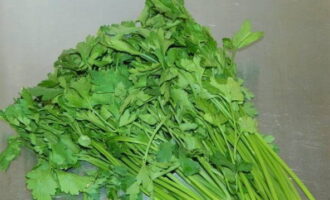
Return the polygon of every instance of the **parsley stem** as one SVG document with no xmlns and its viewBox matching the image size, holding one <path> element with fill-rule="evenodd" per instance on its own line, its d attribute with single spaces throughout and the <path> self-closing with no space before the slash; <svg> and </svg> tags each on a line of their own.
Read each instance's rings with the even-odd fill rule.
<svg viewBox="0 0 330 200">
<path fill-rule="evenodd" d="M 166 120 L 167 119 L 165 119 L 161 121 L 152 134 L 152 135 L 148 143 L 143 159 L 143 165 L 145 165 L 147 161 L 148 153 L 149 155 L 149 150 L 154 139 L 158 131 L 162 126 Z"/>
<path fill-rule="evenodd" d="M 267 183 L 270 190 L 272 199 L 277 200 L 279 199 L 276 192 L 275 193 L 274 185 L 270 176 L 269 169 L 265 164 L 265 162 L 261 156 L 261 154 L 257 146 L 256 146 L 254 141 L 250 138 L 248 138 L 248 140 L 253 148 L 256 157 L 258 162 L 259 163 L 265 177 Z"/>
<path fill-rule="evenodd" d="M 309 200 L 315 200 L 315 198 L 310 192 L 304 184 L 291 169 L 287 166 L 282 159 L 280 159 L 278 155 L 272 150 L 270 148 L 261 137 L 261 136 L 257 134 L 256 137 L 260 144 L 265 147 L 265 151 L 266 149 L 270 154 L 284 169 L 293 179 L 304 193 Z"/>
</svg>

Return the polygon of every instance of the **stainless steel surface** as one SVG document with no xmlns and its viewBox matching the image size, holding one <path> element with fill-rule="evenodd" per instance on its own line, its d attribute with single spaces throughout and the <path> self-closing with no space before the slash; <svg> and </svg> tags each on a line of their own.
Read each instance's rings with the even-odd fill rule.
<svg viewBox="0 0 330 200">
<path fill-rule="evenodd" d="M 282 156 L 310 188 L 318 200 L 329 200 L 330 176 L 330 75 L 330 0 L 252 0 L 248 1 L 240 0 L 187 0 L 187 6 L 199 22 L 210 27 L 218 41 L 225 36 L 229 36 L 238 29 L 241 22 L 247 18 L 251 20 L 257 29 L 265 31 L 265 38 L 254 46 L 243 51 L 238 55 L 239 71 L 241 77 L 246 80 L 246 84 L 256 95 L 255 101 L 260 114 L 259 123 L 262 132 L 276 136 Z M 122 21 L 136 18 L 143 7 L 144 0 L 96 0 L 92 1 L 82 0 L 58 0 L 54 1 L 46 0 L 0 0 L 0 109 L 9 105 L 19 92 L 21 87 L 34 85 L 51 71 L 52 64 L 63 49 L 72 47 L 78 42 L 82 40 L 89 34 L 95 33 L 99 25 L 115 23 Z M 25 188 L 24 175 L 32 166 L 35 161 L 32 152 L 25 152 L 18 160 L 14 162 L 8 172 L 0 174 L 0 200 L 26 200 L 31 199 L 29 192 Z M 6 124 L 0 123 L 0 150 L 4 148 L 5 138 L 13 132 Z"/>
</svg>

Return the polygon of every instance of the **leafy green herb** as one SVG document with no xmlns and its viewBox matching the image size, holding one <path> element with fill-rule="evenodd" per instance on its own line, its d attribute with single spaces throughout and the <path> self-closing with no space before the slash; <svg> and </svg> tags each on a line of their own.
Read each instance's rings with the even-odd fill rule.
<svg viewBox="0 0 330 200">
<path fill-rule="evenodd" d="M 27 174 L 27 178 L 28 178 L 27 182 L 27 186 L 31 191 L 32 189 L 32 194 L 35 199 L 49 200 L 53 199 L 51 197 L 55 194 L 58 187 L 59 187 L 55 176 L 52 171 L 50 167 L 47 163 L 42 163 L 42 164 Z"/>
<path fill-rule="evenodd" d="M 8 145 L 6 149 L 0 154 L 0 170 L 7 170 L 11 162 L 12 161 L 20 154 L 21 150 L 21 143 L 20 138 L 17 137 L 13 137 L 8 139 Z"/>
<path fill-rule="evenodd" d="M 137 21 L 132 21 L 101 27 L 95 36 L 90 36 L 74 48 L 63 51 L 56 62 L 54 71 L 35 87 L 22 90 L 21 95 L 12 105 L 0 112 L 0 118 L 8 122 L 19 134 L 9 139 L 7 148 L 0 154 L 0 170 L 6 170 L 10 164 L 19 154 L 22 146 L 34 151 L 39 161 L 34 169 L 27 174 L 27 186 L 36 200 L 49 200 L 63 194 L 72 199 L 81 195 L 84 200 L 97 200 L 102 198 L 102 190 L 108 199 L 129 200 L 141 200 L 146 196 L 151 199 L 172 200 L 176 199 L 193 200 L 214 200 L 263 199 L 268 200 L 301 199 L 295 185 L 301 188 L 309 200 L 315 199 L 301 181 L 278 156 L 272 138 L 262 136 L 258 131 L 255 117 L 257 113 L 251 102 L 253 94 L 243 87 L 243 81 L 236 77 L 235 53 L 263 37 L 263 32 L 253 32 L 249 21 L 244 22 L 241 28 L 233 37 L 223 39 L 223 46 L 219 47 L 207 29 L 195 22 L 185 8 L 183 0 L 146 0 L 146 6 Z"/>
</svg>

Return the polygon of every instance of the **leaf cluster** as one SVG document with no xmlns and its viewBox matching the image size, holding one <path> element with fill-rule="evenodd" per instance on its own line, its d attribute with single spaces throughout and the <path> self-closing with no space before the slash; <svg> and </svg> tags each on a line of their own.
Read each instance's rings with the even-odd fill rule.
<svg viewBox="0 0 330 200">
<path fill-rule="evenodd" d="M 101 191 L 105 191 L 108 199 L 137 200 L 147 196 L 153 199 L 171 200 L 178 199 L 206 200 L 231 199 L 299 199 L 293 184 L 288 178 L 294 176 L 273 151 L 272 146 L 258 132 L 255 118 L 256 112 L 250 101 L 253 95 L 242 86 L 243 81 L 236 77 L 236 67 L 233 57 L 237 51 L 255 42 L 264 35 L 260 32 L 252 32 L 250 22 L 246 21 L 233 37 L 224 39 L 223 47 L 219 47 L 207 29 L 194 21 L 185 8 L 182 0 L 147 0 L 145 8 L 137 21 L 131 21 L 101 27 L 95 36 L 90 36 L 74 48 L 63 51 L 56 62 L 52 73 L 35 87 L 23 89 L 20 98 L 16 99 L 15 103 L 0 112 L 0 117 L 6 121 L 17 131 L 18 135 L 9 139 L 8 147 L 0 156 L 0 169 L 4 170 L 8 168 L 11 161 L 19 154 L 21 146 L 25 146 L 33 150 L 38 158 L 38 163 L 34 169 L 27 174 L 27 186 L 32 192 L 33 198 L 39 200 L 48 200 L 61 195 L 79 198 L 79 194 L 86 200 L 96 200 L 101 198 Z"/>
</svg>

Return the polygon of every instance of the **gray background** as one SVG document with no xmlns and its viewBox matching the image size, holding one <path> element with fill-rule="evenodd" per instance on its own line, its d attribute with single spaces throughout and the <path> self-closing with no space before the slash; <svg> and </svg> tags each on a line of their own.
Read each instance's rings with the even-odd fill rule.
<svg viewBox="0 0 330 200">
<path fill-rule="evenodd" d="M 225 36 L 229 36 L 238 29 L 243 19 L 251 19 L 256 29 L 265 31 L 265 38 L 254 46 L 241 52 L 238 56 L 239 70 L 240 77 L 246 80 L 246 84 L 256 95 L 255 102 L 260 114 L 259 119 L 259 125 L 262 132 L 276 136 L 282 156 L 310 188 L 318 200 L 329 200 L 330 178 L 330 87 L 330 21 L 330 0 L 189 0 L 186 4 L 198 21 L 211 29 L 218 42 Z M 144 0 L 4 0 L 0 0 L 0 108 L 4 108 L 11 103 L 23 86 L 33 86 L 46 76 L 52 69 L 52 64 L 63 49 L 73 47 L 77 42 L 81 41 L 89 34 L 95 33 L 100 25 L 105 24 L 117 23 L 123 20 L 136 19 L 144 4 Z M 8 173 L 0 173 L 0 200 L 26 200 L 31 199 L 29 192 L 25 189 L 24 174 L 32 167 L 35 160 L 30 152 L 24 152 L 22 156 L 13 163 Z M 6 125 L 0 122 L 0 151 L 5 147 L 5 138 L 14 132 Z"/>
</svg>

